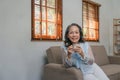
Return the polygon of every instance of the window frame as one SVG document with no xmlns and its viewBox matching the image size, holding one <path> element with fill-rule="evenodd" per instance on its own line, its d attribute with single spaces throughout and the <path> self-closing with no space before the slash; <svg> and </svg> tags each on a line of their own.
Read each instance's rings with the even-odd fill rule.
<svg viewBox="0 0 120 80">
<path fill-rule="evenodd" d="M 87 38 L 85 38 L 85 35 L 83 35 L 84 39 L 87 41 L 91 41 L 91 42 L 99 42 L 99 36 L 100 34 L 99 34 L 99 28 L 100 27 L 99 24 L 101 23 L 99 22 L 99 8 L 101 5 L 97 3 L 90 0 L 82 0 L 82 25 L 83 27 L 82 28 L 83 29 L 83 34 L 84 34 L 84 30 L 85 30 L 85 28 L 88 29 L 88 33 L 86 33 L 87 34 Z M 94 6 L 94 8 L 96 8 L 96 9 L 94 9 L 96 11 L 94 15 L 96 17 L 95 19 L 92 18 L 94 21 L 93 22 L 95 22 L 96 19 L 98 21 L 98 23 L 94 23 L 95 26 L 97 24 L 97 27 L 92 28 L 90 27 L 90 24 L 89 24 L 90 22 L 89 21 L 91 20 L 89 18 L 91 18 L 89 17 L 90 12 L 87 12 L 91 10 L 88 10 L 86 11 L 87 13 L 86 14 L 87 15 L 87 18 L 86 19 L 87 21 L 86 21 L 88 23 L 88 27 L 86 27 L 84 26 L 84 17 L 86 17 L 84 15 L 83 7 L 84 5 L 83 4 L 86 3 L 88 9 L 88 5 L 91 5 Z M 95 34 L 95 38 L 90 38 L 90 33 L 89 34 L 91 28 L 91 30 L 94 30 L 96 32 L 94 33 Z M 87 19 L 89 19 L 88 21 Z M 93 8 L 92 8 L 93 9 Z M 97 17 L 96 17 L 97 16 Z"/>
<path fill-rule="evenodd" d="M 45 23 L 46 21 L 46 35 L 45 37 L 42 33 L 42 28 L 41 30 L 42 26 L 42 24 L 43 20 L 42 22 L 42 18 L 41 14 L 42 16 L 41 12 L 42 14 L 42 9 L 39 14 L 41 15 L 39 16 L 41 16 L 38 22 L 41 24 L 39 24 L 40 26 L 40 30 L 41 28 L 40 33 L 40 37 L 39 38 L 35 38 L 35 34 L 36 36 L 35 31 L 35 7 L 36 3 L 35 5 L 35 0 L 31 0 L 31 41 L 37 41 L 35 40 L 40 41 L 62 41 L 63 39 L 63 32 L 62 31 L 63 27 L 62 26 L 63 23 L 62 20 L 63 22 L 62 17 L 63 17 L 62 12 L 62 0 L 54 0 L 58 3 L 55 3 L 58 5 L 55 5 L 55 9 L 53 10 L 57 11 L 55 13 L 55 18 L 56 16 L 55 20 L 56 18 L 55 22 L 53 22 L 55 25 L 56 30 L 55 34 L 56 32 L 55 36 L 56 34 L 55 38 L 51 38 L 54 36 L 49 36 L 47 33 L 48 28 L 47 30 L 48 26 L 47 24 L 51 21 L 48 21 L 48 19 L 46 19 Z M 39 5 L 40 9 L 44 6 L 42 5 L 41 4 L 42 4 L 40 1 L 41 5 L 40 3 Z M 50 6 L 46 6 L 47 4 L 45 6 L 48 10 L 48 7 Z M 46 15 L 46 18 L 48 13 L 44 14 Z M 39 0 L 41 1 L 43 0 Z M 48 0 L 44 0 L 46 1 Z M 50 7 L 49 9 L 51 9 Z"/>
</svg>

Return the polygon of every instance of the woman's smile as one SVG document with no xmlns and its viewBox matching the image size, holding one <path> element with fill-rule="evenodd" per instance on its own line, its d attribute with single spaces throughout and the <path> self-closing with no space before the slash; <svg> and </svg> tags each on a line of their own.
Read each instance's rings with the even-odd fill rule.
<svg viewBox="0 0 120 80">
<path fill-rule="evenodd" d="M 73 43 L 78 43 L 80 38 L 80 34 L 79 30 L 77 26 L 72 26 L 69 30 L 68 37 L 71 41 Z"/>
</svg>

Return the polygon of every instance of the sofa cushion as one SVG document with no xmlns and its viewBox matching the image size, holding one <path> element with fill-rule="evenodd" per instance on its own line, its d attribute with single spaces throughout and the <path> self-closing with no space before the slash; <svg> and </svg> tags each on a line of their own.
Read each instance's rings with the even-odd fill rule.
<svg viewBox="0 0 120 80">
<path fill-rule="evenodd" d="M 95 58 L 95 62 L 99 65 L 104 65 L 109 63 L 108 57 L 105 49 L 103 45 L 95 46 L 97 45 L 93 46 L 95 45 L 91 45 L 91 48 L 93 52 L 93 54 Z"/>
<path fill-rule="evenodd" d="M 110 79 L 111 80 L 120 80 L 120 65 L 114 64 L 109 64 L 105 65 L 101 66 L 101 67 L 103 70 L 107 75 Z"/>
<path fill-rule="evenodd" d="M 61 55 L 62 51 L 62 50 L 60 46 L 54 46 L 50 47 L 50 48 L 46 50 L 47 54 L 48 61 L 49 63 L 53 63 L 62 64 L 63 63 L 62 60 L 62 53 Z"/>
</svg>

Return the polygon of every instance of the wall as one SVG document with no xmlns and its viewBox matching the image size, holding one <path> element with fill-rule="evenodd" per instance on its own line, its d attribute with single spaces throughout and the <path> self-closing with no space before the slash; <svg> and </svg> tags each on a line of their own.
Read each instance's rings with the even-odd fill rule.
<svg viewBox="0 0 120 80">
<path fill-rule="evenodd" d="M 113 8 L 114 9 L 110 10 L 110 13 L 109 14 L 113 13 L 112 22 L 111 22 L 113 26 L 113 20 L 114 18 L 119 19 L 120 19 L 120 11 L 119 6 L 120 0 L 114 0 L 116 1 L 112 0 L 112 3 L 111 1 Z M 114 26 L 110 27 L 110 52 L 113 53 L 113 42 L 112 44 L 113 40 L 113 27 Z"/>
<path fill-rule="evenodd" d="M 52 46 L 60 45 L 63 43 L 61 42 L 52 42 L 46 41 L 48 42 L 43 41 L 39 42 L 40 41 L 31 41 L 31 1 L 29 0 L 0 0 L 0 80 L 41 80 L 42 76 L 42 72 L 43 66 L 45 62 L 44 58 L 46 54 L 45 50 L 49 47 Z M 110 41 L 111 37 L 110 36 L 111 32 L 110 31 L 112 27 L 112 19 L 113 15 L 111 11 L 113 10 L 111 4 L 113 3 L 109 0 L 94 0 L 102 5 L 100 9 L 100 42 L 90 42 L 90 44 L 95 45 L 99 45 L 103 44 L 105 47 L 108 53 L 108 55 L 110 54 L 109 51 L 111 45 L 109 44 L 111 43 Z M 63 34 L 65 30 L 67 25 L 73 22 L 75 22 L 81 25 L 82 25 L 82 7 L 81 0 L 63 0 Z M 116 7 L 115 3 L 116 4 L 119 4 L 113 0 L 114 4 L 114 7 Z M 118 15 L 120 14 L 115 14 L 114 12 L 114 15 Z M 116 0 L 118 1 L 120 0 Z"/>
<path fill-rule="evenodd" d="M 109 51 L 113 49 L 112 48 L 110 45 L 111 41 L 110 43 L 110 36 L 111 38 L 110 33 L 111 33 L 110 28 L 112 27 L 112 23 L 113 13 L 110 11 L 113 9 L 112 0 L 93 0 L 101 4 L 100 11 L 100 40 L 99 44 L 100 44 L 104 45 L 106 49 L 108 54 L 111 55 L 112 55 L 112 51 Z"/>
</svg>

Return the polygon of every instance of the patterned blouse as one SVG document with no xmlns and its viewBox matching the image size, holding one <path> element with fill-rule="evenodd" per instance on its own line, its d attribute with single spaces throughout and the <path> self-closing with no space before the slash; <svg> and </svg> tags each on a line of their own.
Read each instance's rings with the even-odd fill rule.
<svg viewBox="0 0 120 80">
<path fill-rule="evenodd" d="M 62 46 L 63 50 L 64 48 L 65 53 L 63 53 L 64 55 L 63 56 L 63 60 L 66 67 L 74 67 L 78 68 L 83 72 L 81 73 L 86 74 L 93 73 L 94 69 L 93 67 L 94 59 L 91 49 L 88 43 L 86 42 L 82 43 L 79 43 L 79 44 L 82 49 L 84 54 L 84 58 L 82 58 L 80 54 L 76 52 L 74 52 L 71 54 L 71 58 L 69 59 L 68 60 L 67 53 L 68 55 L 67 48 L 68 47 Z"/>
</svg>

